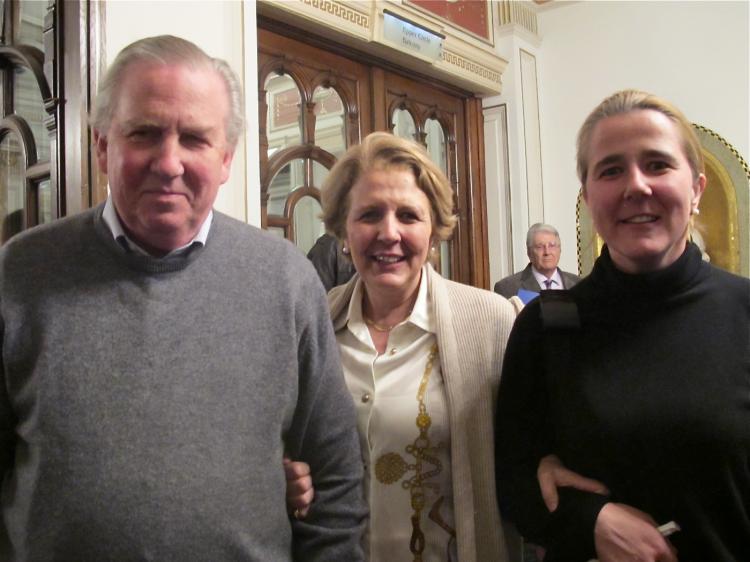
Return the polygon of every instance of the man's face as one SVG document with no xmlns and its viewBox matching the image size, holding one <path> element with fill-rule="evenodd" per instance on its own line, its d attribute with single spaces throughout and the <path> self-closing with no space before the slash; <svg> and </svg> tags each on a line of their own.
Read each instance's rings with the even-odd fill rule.
<svg viewBox="0 0 750 562">
<path fill-rule="evenodd" d="M 158 255 L 190 243 L 210 211 L 220 186 L 228 179 L 234 150 L 226 141 L 226 125 L 229 108 L 228 94 L 222 78 L 212 68 L 144 62 L 136 62 L 126 69 L 117 94 L 116 106 L 108 130 L 94 132 L 99 168 L 107 174 L 115 209 L 128 234 L 146 250 Z"/>
<path fill-rule="evenodd" d="M 533 243 L 532 247 L 528 249 L 528 256 L 533 266 L 541 273 L 548 277 L 552 275 L 556 269 L 559 261 L 561 252 L 559 240 L 554 234 L 543 232 L 536 232 L 533 238 Z"/>
</svg>

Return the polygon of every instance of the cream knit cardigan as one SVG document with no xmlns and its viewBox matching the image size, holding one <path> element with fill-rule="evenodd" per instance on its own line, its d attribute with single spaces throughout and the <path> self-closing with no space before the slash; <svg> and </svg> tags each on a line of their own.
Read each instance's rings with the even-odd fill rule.
<svg viewBox="0 0 750 562">
<path fill-rule="evenodd" d="M 447 396 L 451 442 L 451 465 L 458 554 L 460 562 L 515 562 L 521 559 L 519 536 L 511 524 L 501 524 L 496 495 L 494 461 L 494 423 L 497 392 L 507 340 L 519 306 L 494 293 L 444 279 L 427 264 L 428 293 L 436 323 L 440 363 Z M 328 297 L 335 332 L 345 328 L 348 308 L 357 276 L 349 282 L 331 290 Z"/>
</svg>

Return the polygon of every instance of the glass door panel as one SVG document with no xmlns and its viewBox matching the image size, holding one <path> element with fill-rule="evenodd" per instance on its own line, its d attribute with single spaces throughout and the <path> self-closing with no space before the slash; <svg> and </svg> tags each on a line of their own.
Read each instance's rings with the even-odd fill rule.
<svg viewBox="0 0 750 562">
<path fill-rule="evenodd" d="M 394 135 L 411 140 L 416 140 L 416 127 L 414 118 L 408 110 L 404 109 L 396 109 L 392 117 L 393 129 L 392 131 Z"/>
<path fill-rule="evenodd" d="M 268 158 L 281 149 L 301 144 L 302 140 L 302 116 L 301 109 L 302 99 L 298 87 L 292 78 L 286 74 L 269 76 L 265 84 L 267 111 Z"/>
<path fill-rule="evenodd" d="M 2 224 L 0 230 L 3 243 L 23 228 L 24 224 L 24 212 L 26 195 L 25 166 L 24 156 L 21 143 L 14 133 L 7 133 L 0 143 L 0 182 L 5 188 L 0 194 L 0 220 Z"/>
<path fill-rule="evenodd" d="M 313 95 L 313 99 L 315 103 L 315 128 L 314 143 L 338 158 L 347 148 L 343 101 L 334 88 L 317 87 Z"/>
<path fill-rule="evenodd" d="M 296 189 L 304 184 L 304 160 L 300 159 L 295 159 L 284 166 L 274 177 L 270 184 L 268 191 L 268 213 L 274 215 L 284 215 L 288 196 Z"/>
<path fill-rule="evenodd" d="M 295 243 L 306 255 L 317 240 L 325 231 L 320 217 L 322 209 L 318 200 L 311 196 L 305 196 L 298 200 L 294 206 L 293 210 Z"/>
<path fill-rule="evenodd" d="M 36 147 L 37 161 L 45 161 L 50 159 L 50 138 L 44 123 L 47 114 L 44 108 L 44 103 L 41 96 L 38 84 L 32 72 L 27 68 L 19 66 L 14 68 L 13 92 L 14 108 L 14 113 L 24 119 L 31 129 Z"/>
</svg>

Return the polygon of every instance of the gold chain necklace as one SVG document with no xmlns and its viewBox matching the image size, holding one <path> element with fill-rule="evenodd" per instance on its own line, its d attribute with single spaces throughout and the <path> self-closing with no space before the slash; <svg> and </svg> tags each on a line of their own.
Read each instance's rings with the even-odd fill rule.
<svg viewBox="0 0 750 562">
<path fill-rule="evenodd" d="M 398 325 L 398 323 L 393 325 L 384 326 L 376 323 L 363 314 L 363 318 L 366 325 L 374 329 L 379 332 L 386 333 L 390 332 L 394 327 Z"/>
<path fill-rule="evenodd" d="M 392 325 L 382 325 L 375 322 L 369 318 L 365 314 L 363 309 L 362 311 L 362 316 L 364 321 L 367 326 L 371 327 L 377 331 L 383 333 L 387 333 L 393 330 L 397 326 L 403 322 L 411 316 L 412 310 L 410 310 L 406 317 L 402 320 Z"/>
<path fill-rule="evenodd" d="M 405 448 L 406 452 L 415 458 L 414 464 L 409 464 L 397 453 L 386 453 L 377 459 L 375 469 L 377 479 L 384 484 L 396 483 L 407 471 L 413 471 L 414 476 L 402 482 L 402 487 L 409 490 L 413 513 L 411 517 L 412 531 L 410 542 L 410 550 L 414 557 L 414 562 L 421 562 L 425 544 L 425 537 L 420 525 L 421 515 L 426 503 L 427 488 L 435 490 L 436 485 L 426 481 L 442 472 L 442 464 L 436 456 L 436 451 L 442 444 L 433 445 L 428 433 L 432 420 L 427 410 L 424 399 L 433 365 L 438 353 L 438 347 L 436 343 L 432 347 L 417 391 L 418 411 L 416 422 L 419 433 L 414 442 Z M 425 470 L 424 463 L 433 465 L 432 470 Z"/>
</svg>

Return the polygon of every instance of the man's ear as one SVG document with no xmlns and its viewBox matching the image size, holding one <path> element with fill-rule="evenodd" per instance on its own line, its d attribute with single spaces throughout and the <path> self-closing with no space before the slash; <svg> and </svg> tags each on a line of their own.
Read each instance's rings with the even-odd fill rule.
<svg viewBox="0 0 750 562">
<path fill-rule="evenodd" d="M 94 143 L 98 165 L 100 172 L 107 175 L 107 155 L 108 141 L 107 136 L 96 129 L 93 130 L 94 139 Z"/>
<path fill-rule="evenodd" d="M 225 152 L 222 158 L 221 171 L 221 176 L 220 185 L 223 185 L 229 179 L 231 171 L 231 166 L 233 159 L 235 151 L 236 146 L 228 146 L 225 150 Z"/>
</svg>

